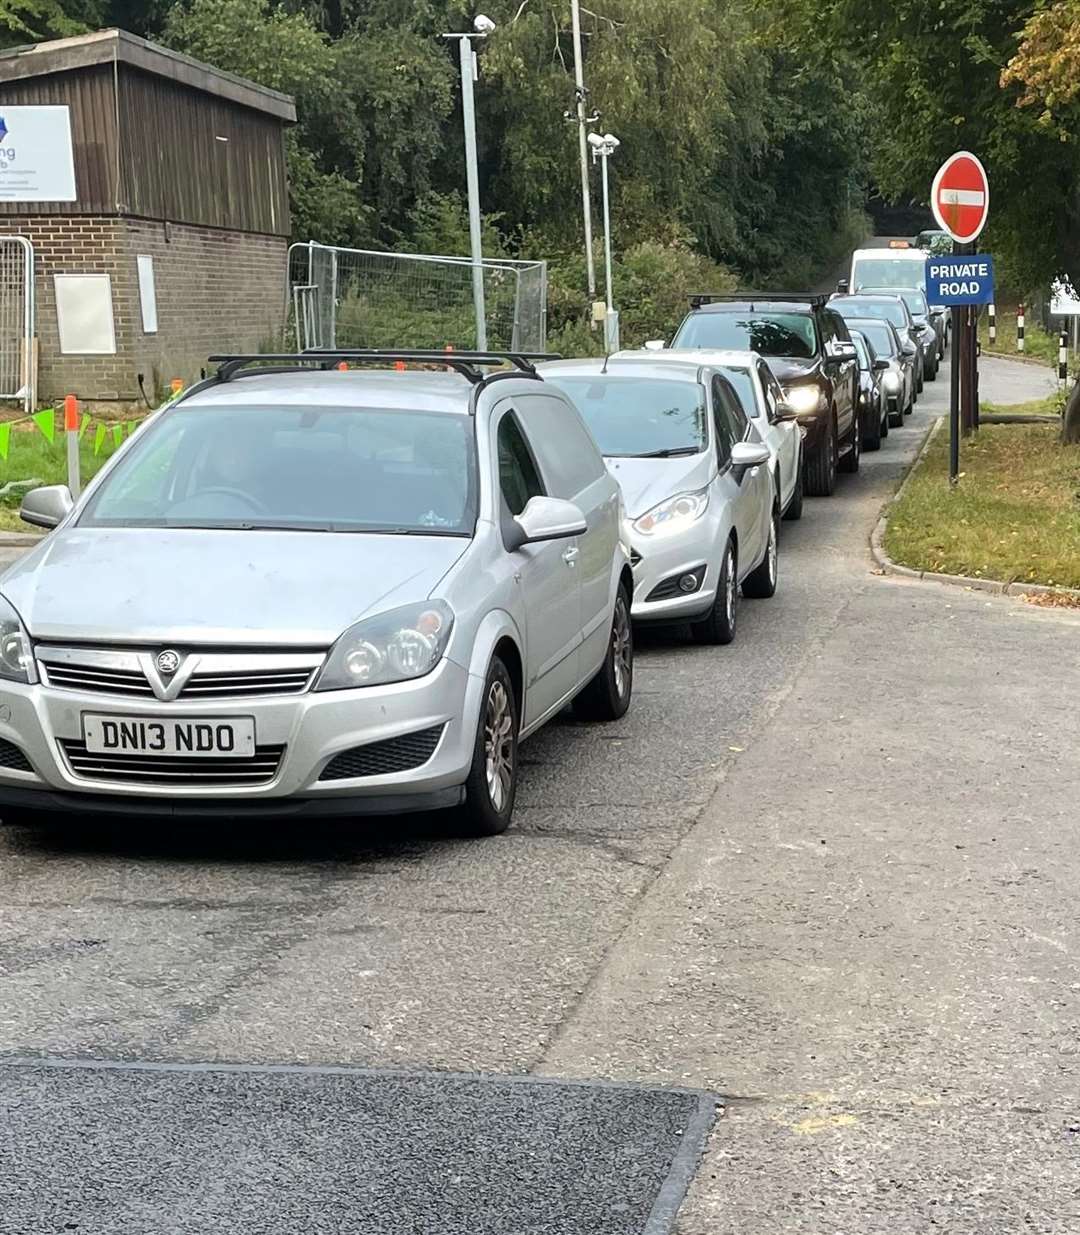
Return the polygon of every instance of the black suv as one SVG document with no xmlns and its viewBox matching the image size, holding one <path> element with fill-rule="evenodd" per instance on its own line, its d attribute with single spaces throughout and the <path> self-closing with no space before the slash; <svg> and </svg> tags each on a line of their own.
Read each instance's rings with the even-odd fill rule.
<svg viewBox="0 0 1080 1235">
<path fill-rule="evenodd" d="M 671 343 L 672 348 L 753 351 L 765 358 L 784 390 L 785 398 L 803 427 L 806 493 L 827 497 L 834 491 L 836 471 L 858 472 L 861 446 L 857 411 L 859 381 L 856 351 L 844 319 L 828 303 L 828 296 L 803 293 L 741 293 L 719 295 L 701 294 L 690 297 L 690 310 Z"/>
</svg>

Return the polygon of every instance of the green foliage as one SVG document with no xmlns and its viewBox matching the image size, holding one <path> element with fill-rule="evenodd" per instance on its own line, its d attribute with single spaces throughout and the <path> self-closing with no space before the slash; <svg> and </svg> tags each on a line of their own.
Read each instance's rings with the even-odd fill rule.
<svg viewBox="0 0 1080 1235">
<path fill-rule="evenodd" d="M 35 41 L 75 35 L 97 27 L 103 18 L 106 5 L 98 0 L 0 0 L 0 47 L 11 47 Z"/>
</svg>

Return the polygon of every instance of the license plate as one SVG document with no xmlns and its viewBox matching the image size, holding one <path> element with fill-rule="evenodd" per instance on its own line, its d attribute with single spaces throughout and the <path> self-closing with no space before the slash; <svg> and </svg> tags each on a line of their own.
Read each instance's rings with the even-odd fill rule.
<svg viewBox="0 0 1080 1235">
<path fill-rule="evenodd" d="M 118 754 L 129 753 L 148 756 L 253 758 L 255 751 L 255 724 L 253 718 L 157 718 L 114 715 L 83 714 L 84 741 L 89 754 Z"/>
</svg>

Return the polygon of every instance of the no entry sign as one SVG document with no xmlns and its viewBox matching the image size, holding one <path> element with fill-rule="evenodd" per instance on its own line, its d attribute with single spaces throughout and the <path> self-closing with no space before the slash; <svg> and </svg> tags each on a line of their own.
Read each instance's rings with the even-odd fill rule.
<svg viewBox="0 0 1080 1235">
<path fill-rule="evenodd" d="M 982 231 L 987 219 L 989 204 L 989 187 L 986 173 L 979 159 L 969 152 L 960 151 L 946 160 L 936 174 L 931 189 L 931 206 L 938 224 L 961 244 L 973 241 Z"/>
</svg>

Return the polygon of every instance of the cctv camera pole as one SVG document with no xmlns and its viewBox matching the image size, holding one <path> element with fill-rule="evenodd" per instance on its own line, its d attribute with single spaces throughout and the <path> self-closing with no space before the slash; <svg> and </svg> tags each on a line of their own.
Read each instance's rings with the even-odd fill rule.
<svg viewBox="0 0 1080 1235">
<path fill-rule="evenodd" d="M 605 329 L 605 351 L 609 354 L 619 349 L 619 321 L 613 305 L 611 231 L 608 168 L 608 159 L 619 144 L 619 140 L 609 133 L 602 137 L 593 133 L 588 139 L 593 148 L 593 158 L 601 158 L 603 216 L 604 220 L 606 300 Z"/>
<path fill-rule="evenodd" d="M 473 34 L 443 34 L 444 39 L 458 39 L 462 92 L 463 122 L 464 132 L 474 307 L 476 326 L 476 348 L 480 351 L 487 350 L 485 291 L 483 278 L 481 221 L 479 197 L 477 152 L 473 85 L 476 75 L 476 62 L 472 39 L 486 37 L 486 31 Z"/>
<path fill-rule="evenodd" d="M 571 0 L 576 107 L 579 143 L 579 155 L 588 293 L 590 302 L 595 300 L 596 290 L 596 277 L 593 244 L 585 104 L 587 95 L 584 85 L 582 58 L 582 47 L 579 0 Z"/>
</svg>

